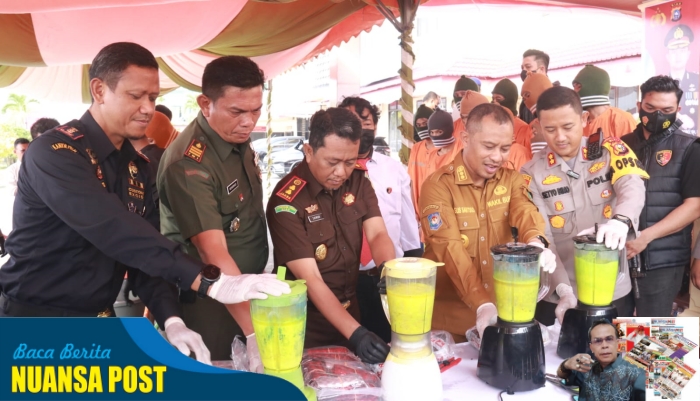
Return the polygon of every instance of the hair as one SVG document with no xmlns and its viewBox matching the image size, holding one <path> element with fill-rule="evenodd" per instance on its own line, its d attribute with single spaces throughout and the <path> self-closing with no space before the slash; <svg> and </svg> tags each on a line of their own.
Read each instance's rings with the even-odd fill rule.
<svg viewBox="0 0 700 401">
<path fill-rule="evenodd" d="M 168 119 L 168 120 L 172 120 L 172 112 L 169 108 L 162 104 L 160 104 L 155 106 L 155 110 L 164 114 Z"/>
<path fill-rule="evenodd" d="M 207 64 L 204 70 L 202 78 L 202 93 L 211 100 L 215 101 L 222 96 L 227 86 L 243 89 L 251 89 L 259 86 L 263 86 L 265 82 L 265 77 L 264 73 L 255 62 L 246 57 L 240 56 L 225 56 L 214 60 Z"/>
<path fill-rule="evenodd" d="M 537 106 L 536 106 L 538 114 L 544 110 L 552 110 L 567 106 L 571 106 L 577 114 L 581 115 L 583 113 L 583 109 L 580 98 L 576 92 L 569 88 L 561 86 L 555 86 L 557 87 L 552 87 L 544 91 L 539 97 L 537 101 Z"/>
<path fill-rule="evenodd" d="M 129 66 L 133 65 L 138 67 L 149 68 L 158 70 L 159 66 L 153 54 L 148 50 L 142 46 L 135 43 L 127 42 L 117 42 L 106 46 L 100 50 L 93 60 L 89 70 L 89 80 L 97 78 L 105 82 L 110 89 L 114 90 L 123 73 Z"/>
<path fill-rule="evenodd" d="M 32 139 L 35 139 L 42 134 L 47 131 L 61 124 L 55 119 L 51 118 L 39 118 L 30 128 L 30 132 Z"/>
<path fill-rule="evenodd" d="M 435 92 L 431 91 L 424 96 L 423 101 L 424 103 L 433 100 L 438 100 L 439 103 L 440 98 Z"/>
<path fill-rule="evenodd" d="M 345 97 L 341 103 L 336 107 L 343 108 L 347 108 L 350 106 L 354 106 L 356 112 L 360 115 L 362 114 L 363 110 L 368 109 L 375 125 L 375 127 L 378 122 L 380 112 L 379 108 L 371 103 L 365 99 L 360 97 Z"/>
<path fill-rule="evenodd" d="M 616 338 L 620 338 L 618 336 L 618 332 L 616 328 L 609 320 L 605 319 L 601 319 L 594 321 L 588 331 L 588 338 L 590 343 L 592 340 L 591 334 L 593 329 L 598 326 L 603 325 L 608 325 L 612 327 L 613 327 L 614 334 Z"/>
<path fill-rule="evenodd" d="M 679 104 L 683 95 L 683 91 L 680 87 L 679 81 L 665 75 L 659 75 L 650 78 L 640 86 L 641 94 L 641 99 L 643 100 L 646 94 L 652 92 L 656 92 L 667 93 L 671 92 L 675 93 Z"/>
<path fill-rule="evenodd" d="M 546 53 L 542 51 L 534 49 L 529 49 L 523 53 L 523 58 L 527 57 L 534 56 L 535 61 L 540 65 L 544 65 L 546 73 L 548 70 L 550 60 L 550 56 Z"/>
<path fill-rule="evenodd" d="M 28 139 L 24 138 L 19 138 L 14 141 L 14 147 L 15 147 L 20 144 L 29 144 L 30 142 Z"/>
<path fill-rule="evenodd" d="M 310 125 L 309 144 L 315 153 L 317 150 L 325 145 L 325 138 L 330 135 L 334 134 L 341 138 L 347 139 L 354 143 L 360 140 L 362 133 L 362 128 L 360 119 L 354 113 L 347 109 L 338 107 L 339 108 L 330 108 L 326 110 L 319 110 L 311 116 Z"/>
<path fill-rule="evenodd" d="M 482 122 L 485 117 L 490 116 L 500 125 L 507 124 L 513 125 L 513 120 L 506 110 L 500 104 L 484 103 L 473 108 L 469 114 L 465 128 L 468 133 L 472 134 L 480 131 Z"/>
</svg>

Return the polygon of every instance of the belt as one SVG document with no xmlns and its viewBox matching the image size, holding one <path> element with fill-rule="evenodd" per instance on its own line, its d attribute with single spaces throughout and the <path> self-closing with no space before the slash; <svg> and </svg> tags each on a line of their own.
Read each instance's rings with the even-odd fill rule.
<svg viewBox="0 0 700 401">
<path fill-rule="evenodd" d="M 380 275 L 380 271 L 379 270 L 376 266 L 368 270 L 361 270 L 360 269 L 359 274 L 369 276 L 378 276 Z"/>
<path fill-rule="evenodd" d="M 13 300 L 4 293 L 0 293 L 0 309 L 6 316 L 23 317 L 111 317 L 116 316 L 112 305 L 106 308 L 102 311 L 98 312 L 86 312 L 48 306 L 31 305 Z"/>
</svg>

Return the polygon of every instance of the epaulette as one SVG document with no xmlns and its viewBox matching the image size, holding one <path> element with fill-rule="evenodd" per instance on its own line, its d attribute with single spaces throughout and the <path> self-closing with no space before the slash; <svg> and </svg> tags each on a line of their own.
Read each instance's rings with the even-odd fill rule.
<svg viewBox="0 0 700 401">
<path fill-rule="evenodd" d="M 66 124 L 67 125 L 63 125 L 53 128 L 57 131 L 62 133 L 67 136 L 73 140 L 76 140 L 81 138 L 84 136 L 81 131 L 77 128 Z"/>
<path fill-rule="evenodd" d="M 145 155 L 139 151 L 137 151 L 137 155 L 139 156 L 147 162 L 150 163 L 150 159 Z"/>
<path fill-rule="evenodd" d="M 206 148 L 206 144 L 195 139 L 193 139 L 190 144 L 186 149 L 184 153 L 185 156 L 197 162 L 197 163 L 201 163 Z"/>
<path fill-rule="evenodd" d="M 300 191 L 307 183 L 306 181 L 296 176 L 294 176 L 275 194 L 278 196 L 288 202 L 290 202 L 297 196 Z"/>
<path fill-rule="evenodd" d="M 367 168 L 362 166 L 361 164 L 356 162 L 354 168 L 354 169 L 358 170 L 367 171 Z"/>
</svg>

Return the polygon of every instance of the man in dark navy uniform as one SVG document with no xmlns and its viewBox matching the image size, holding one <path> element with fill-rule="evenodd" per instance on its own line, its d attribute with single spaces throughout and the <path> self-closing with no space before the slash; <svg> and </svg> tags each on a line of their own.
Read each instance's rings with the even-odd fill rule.
<svg viewBox="0 0 700 401">
<path fill-rule="evenodd" d="M 80 119 L 52 129 L 36 139 L 25 155 L 20 172 L 13 216 L 15 227 L 7 242 L 10 259 L 0 270 L 0 316 L 38 316 L 65 317 L 110 316 L 126 271 L 134 282 L 134 289 L 151 311 L 173 345 L 187 355 L 192 350 L 200 361 L 209 362 L 209 352 L 198 334 L 188 329 L 180 318 L 174 284 L 183 289 L 192 289 L 223 303 L 230 304 L 289 291 L 288 286 L 269 275 L 228 276 L 212 265 L 206 265 L 186 256 L 177 244 L 160 235 L 156 227 L 157 213 L 150 188 L 154 179 L 149 172 L 147 158 L 135 150 L 127 139 L 142 136 L 154 112 L 155 101 L 159 93 L 158 65 L 154 57 L 147 49 L 132 43 L 115 43 L 101 50 L 91 64 L 90 73 L 91 107 Z"/>
<path fill-rule="evenodd" d="M 666 57 L 670 68 L 669 75 L 674 79 L 678 80 L 683 91 L 684 95 L 679 105 L 683 109 L 678 114 L 678 118 L 683 121 L 683 128 L 685 132 L 697 136 L 698 89 L 700 82 L 698 73 L 695 71 L 688 71 L 688 68 L 695 70 L 692 62 L 689 67 L 688 62 L 691 54 L 690 45 L 694 40 L 694 34 L 691 28 L 684 24 L 679 24 L 671 27 L 665 38 L 664 43 L 668 50 Z"/>
</svg>

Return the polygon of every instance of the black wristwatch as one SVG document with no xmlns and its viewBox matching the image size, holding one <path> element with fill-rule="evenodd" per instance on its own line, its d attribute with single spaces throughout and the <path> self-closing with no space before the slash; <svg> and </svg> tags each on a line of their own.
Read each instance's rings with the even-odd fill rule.
<svg viewBox="0 0 700 401">
<path fill-rule="evenodd" d="M 208 298 L 207 292 L 210 286 L 214 283 L 218 281 L 221 275 L 220 268 L 214 265 L 210 264 L 204 267 L 201 271 L 201 279 L 199 287 L 197 293 L 200 298 Z"/>
<path fill-rule="evenodd" d="M 540 240 L 543 244 L 545 248 L 549 248 L 549 243 L 547 239 L 544 236 L 540 235 L 539 235 L 535 237 Z"/>
<path fill-rule="evenodd" d="M 618 214 L 615 215 L 611 218 L 619 221 L 627 225 L 631 230 L 632 226 L 633 228 L 631 219 L 625 216 Z"/>
</svg>

